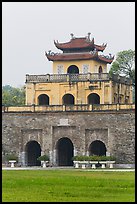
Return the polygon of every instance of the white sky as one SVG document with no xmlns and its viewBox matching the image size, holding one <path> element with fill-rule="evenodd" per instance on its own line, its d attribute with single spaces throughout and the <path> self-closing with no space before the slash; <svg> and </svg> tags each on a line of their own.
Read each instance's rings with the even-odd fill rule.
<svg viewBox="0 0 137 204">
<path fill-rule="evenodd" d="M 89 31 L 91 34 L 91 39 L 93 36 L 96 44 L 108 43 L 104 53 L 106 55 L 110 54 L 115 55 L 120 51 L 131 49 L 135 51 L 135 2 L 2 2 L 2 85 L 6 85 L 8 84 L 15 87 L 25 85 L 25 80 L 26 74 L 43 74 L 52 73 L 52 62 L 47 59 L 45 55 L 45 51 L 61 52 L 62 51 L 56 48 L 53 41 L 57 40 L 62 43 L 67 42 L 71 39 L 70 33 L 74 33 L 74 37 L 85 37 Z"/>
</svg>

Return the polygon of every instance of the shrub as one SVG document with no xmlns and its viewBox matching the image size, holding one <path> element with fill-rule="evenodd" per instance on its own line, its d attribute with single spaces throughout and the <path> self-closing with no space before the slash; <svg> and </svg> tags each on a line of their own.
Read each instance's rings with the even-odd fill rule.
<svg viewBox="0 0 137 204">
<path fill-rule="evenodd" d="M 116 159 L 116 157 L 112 156 L 106 156 L 108 157 L 108 161 L 115 161 Z"/>
<path fill-rule="evenodd" d="M 77 161 L 110 161 L 115 160 L 115 157 L 111 156 L 104 156 L 106 155 L 102 156 L 97 155 L 87 156 L 82 155 L 80 156 L 75 156 L 71 159 L 74 161 L 74 160 Z"/>
<path fill-rule="evenodd" d="M 81 156 L 75 156 L 71 159 L 74 161 L 74 160 L 77 161 L 88 161 L 89 157 L 87 156 L 79 155 Z"/>
<path fill-rule="evenodd" d="M 100 156 L 96 155 L 91 155 L 93 156 L 89 156 L 89 160 L 92 161 L 99 161 Z"/>
<path fill-rule="evenodd" d="M 38 156 L 37 160 L 42 161 L 49 161 L 49 156 L 47 155 L 43 155 L 39 157 Z"/>
<path fill-rule="evenodd" d="M 14 154 L 9 154 L 5 155 L 5 157 L 6 161 L 13 160 L 14 160 L 18 161 L 18 157 Z"/>
</svg>

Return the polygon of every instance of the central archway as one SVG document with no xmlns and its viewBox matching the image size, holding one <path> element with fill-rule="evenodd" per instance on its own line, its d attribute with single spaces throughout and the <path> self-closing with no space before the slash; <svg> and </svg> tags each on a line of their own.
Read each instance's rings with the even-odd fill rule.
<svg viewBox="0 0 137 204">
<path fill-rule="evenodd" d="M 57 155 L 58 165 L 61 166 L 73 166 L 73 164 L 72 157 L 74 156 L 73 153 L 74 149 L 73 144 L 69 138 L 65 137 L 60 139 L 59 139 L 57 143 Z"/>
<path fill-rule="evenodd" d="M 106 148 L 105 144 L 101 141 L 100 140 L 96 140 L 92 142 L 89 147 L 89 155 L 97 155 L 101 156 L 105 155 L 106 157 Z"/>
<path fill-rule="evenodd" d="M 33 140 L 34 141 L 29 141 L 26 145 L 26 160 L 27 166 L 40 166 L 41 164 L 41 162 L 36 159 L 40 156 L 41 156 L 41 148 L 38 142 Z"/>
<path fill-rule="evenodd" d="M 100 96 L 99 95 L 95 93 L 91 93 L 90 95 L 89 93 L 88 100 L 88 104 L 100 104 Z"/>
<path fill-rule="evenodd" d="M 68 67 L 67 72 L 69 74 L 79 74 L 79 70 L 77 66 L 76 65 L 72 65 Z"/>
<path fill-rule="evenodd" d="M 65 94 L 62 99 L 62 100 L 63 105 L 74 105 L 75 99 L 74 101 L 74 96 L 71 94 Z"/>
</svg>

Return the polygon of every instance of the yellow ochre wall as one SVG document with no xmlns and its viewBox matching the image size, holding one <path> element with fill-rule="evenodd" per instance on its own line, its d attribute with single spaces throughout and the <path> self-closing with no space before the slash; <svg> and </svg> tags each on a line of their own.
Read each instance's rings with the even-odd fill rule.
<svg viewBox="0 0 137 204">
<path fill-rule="evenodd" d="M 62 97 L 66 94 L 71 94 L 74 96 L 75 100 L 75 104 L 86 104 L 87 102 L 87 98 L 90 93 L 97 93 L 100 97 L 100 103 L 104 103 L 102 95 L 103 94 L 103 90 L 99 89 L 100 90 L 93 91 L 89 90 L 89 82 L 82 82 L 74 83 L 70 85 L 69 84 L 68 82 L 63 82 L 65 83 L 43 83 L 31 84 L 33 83 L 27 84 L 26 89 L 27 94 L 26 99 L 26 103 L 27 105 L 36 104 L 38 105 L 38 96 L 42 94 L 45 94 L 49 96 L 50 100 L 50 105 L 62 105 Z M 97 85 L 99 88 L 99 83 Z M 104 83 L 103 81 L 102 84 Z"/>
<path fill-rule="evenodd" d="M 99 66 L 102 66 L 103 73 L 107 73 L 107 64 L 95 61 L 96 60 L 77 60 L 75 61 L 54 61 L 53 64 L 53 73 L 55 74 L 59 73 L 57 71 L 57 66 L 59 65 L 63 65 L 64 73 L 65 75 L 67 72 L 67 70 L 69 66 L 74 65 L 78 67 L 79 69 L 79 73 L 83 73 L 83 69 L 82 71 L 83 65 L 89 65 L 89 72 L 92 73 L 98 73 Z"/>
<path fill-rule="evenodd" d="M 102 81 L 101 83 L 99 82 L 92 83 L 92 86 L 96 86 L 96 88 L 92 90 L 89 89 L 90 82 L 80 82 L 69 84 L 68 82 L 58 83 L 38 83 L 34 84 L 29 82 L 26 86 L 26 105 L 30 105 L 34 104 L 38 105 L 38 96 L 42 94 L 44 94 L 48 95 L 50 99 L 49 104 L 50 105 L 62 105 L 62 97 L 66 94 L 71 94 L 74 96 L 75 100 L 75 104 L 86 104 L 88 103 L 87 98 L 89 94 L 94 93 L 98 94 L 100 97 L 100 104 L 110 104 L 115 103 L 118 101 L 114 101 L 114 95 L 118 95 L 117 88 L 117 83 L 116 86 L 112 85 L 112 81 L 104 82 Z M 132 91 L 130 86 L 122 85 L 122 89 L 120 89 L 119 95 L 121 96 L 121 100 L 120 103 L 125 103 L 125 94 L 129 97 L 128 102 L 128 103 L 132 103 Z"/>
</svg>

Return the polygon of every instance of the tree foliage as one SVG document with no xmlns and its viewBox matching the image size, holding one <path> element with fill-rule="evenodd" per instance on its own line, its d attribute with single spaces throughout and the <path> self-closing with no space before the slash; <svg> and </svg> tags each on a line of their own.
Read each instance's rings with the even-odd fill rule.
<svg viewBox="0 0 137 204">
<path fill-rule="evenodd" d="M 134 51 L 130 49 L 129 50 L 125 50 L 117 53 L 116 59 L 112 64 L 111 68 L 110 69 L 110 75 L 115 74 L 117 74 L 125 76 L 130 78 L 130 80 L 131 78 L 134 86 L 135 84 L 135 51 Z"/>
<path fill-rule="evenodd" d="M 21 105 L 25 105 L 25 86 L 23 86 L 20 88 L 16 88 L 9 85 L 6 85 L 2 87 L 2 104 L 8 106 L 14 106 Z"/>
</svg>

